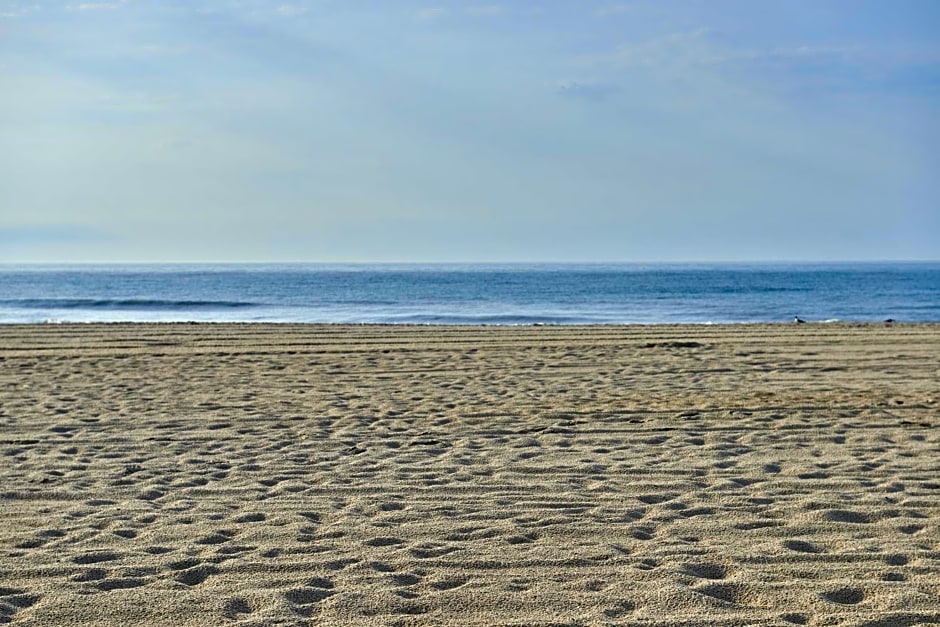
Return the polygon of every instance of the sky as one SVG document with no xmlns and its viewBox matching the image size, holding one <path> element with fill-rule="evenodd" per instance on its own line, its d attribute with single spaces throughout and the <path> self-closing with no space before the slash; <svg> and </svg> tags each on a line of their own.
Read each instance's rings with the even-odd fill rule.
<svg viewBox="0 0 940 627">
<path fill-rule="evenodd" d="M 935 0 L 643 0 L 619 2 L 514 0 L 490 4 L 452 0 L 204 0 L 0 0 L 0 262 L 334 262 L 940 260 L 940 3 Z"/>
</svg>

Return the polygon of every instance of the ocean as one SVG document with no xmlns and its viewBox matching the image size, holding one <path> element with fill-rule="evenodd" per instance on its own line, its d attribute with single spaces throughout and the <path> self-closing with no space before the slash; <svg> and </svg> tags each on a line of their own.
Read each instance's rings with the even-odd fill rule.
<svg viewBox="0 0 940 627">
<path fill-rule="evenodd" d="M 528 324 L 621 324 L 790 322 L 796 315 L 807 321 L 857 321 L 940 322 L 940 262 L 911 263 L 750 264 L 452 264 L 430 265 L 396 264 L 222 264 L 96 265 L 0 265 L 0 323 L 114 322 L 127 321 L 268 322 L 521 325 Z"/>
</svg>

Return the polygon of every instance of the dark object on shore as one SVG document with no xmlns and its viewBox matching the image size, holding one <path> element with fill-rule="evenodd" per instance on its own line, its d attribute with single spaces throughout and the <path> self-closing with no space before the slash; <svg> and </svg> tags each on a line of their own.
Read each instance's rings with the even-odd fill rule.
<svg viewBox="0 0 940 627">
<path fill-rule="evenodd" d="M 793 322 L 794 320 L 794 323 L 802 324 L 806 322 L 797 316 L 795 316 Z"/>
<path fill-rule="evenodd" d="M 889 324 L 896 322 L 895 320 L 891 318 L 888 318 L 884 320 L 884 323 Z"/>
</svg>

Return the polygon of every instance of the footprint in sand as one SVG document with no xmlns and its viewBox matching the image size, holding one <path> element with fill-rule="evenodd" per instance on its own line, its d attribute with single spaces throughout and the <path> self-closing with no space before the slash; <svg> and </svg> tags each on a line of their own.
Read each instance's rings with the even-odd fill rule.
<svg viewBox="0 0 940 627">
<path fill-rule="evenodd" d="M 168 563 L 167 567 L 172 570 L 177 571 L 188 569 L 200 565 L 202 561 L 194 557 L 188 557 L 180 560 Z"/>
<path fill-rule="evenodd" d="M 604 614 L 607 618 L 618 619 L 636 610 L 636 605 L 634 602 L 627 600 L 623 600 L 618 602 L 613 606 L 605 610 L 604 609 Z"/>
<path fill-rule="evenodd" d="M 825 519 L 832 522 L 836 522 L 858 524 L 867 524 L 873 522 L 872 517 L 868 514 L 846 510 L 829 510 L 824 514 Z"/>
<path fill-rule="evenodd" d="M 98 581 L 104 579 L 108 576 L 108 571 L 102 568 L 90 568 L 83 572 L 72 577 L 72 581 L 79 582 L 83 582 Z"/>
<path fill-rule="evenodd" d="M 397 546 L 405 543 L 405 541 L 394 537 L 377 537 L 365 541 L 364 544 L 373 547 L 384 547 Z"/>
<path fill-rule="evenodd" d="M 397 586 L 411 586 L 420 583 L 422 578 L 417 575 L 409 573 L 400 574 L 392 575 L 391 578 L 392 583 Z"/>
<path fill-rule="evenodd" d="M 229 530 L 220 530 L 208 535 L 207 535 L 195 540 L 195 544 L 208 545 L 221 544 L 230 541 L 236 534 L 236 532 Z"/>
<path fill-rule="evenodd" d="M 718 580 L 724 579 L 729 575 L 729 570 L 726 566 L 719 564 L 702 563 L 700 564 L 687 564 L 683 566 L 682 571 L 690 576 L 703 579 Z"/>
<path fill-rule="evenodd" d="M 83 565 L 105 562 L 118 560 L 121 556 L 117 553 L 112 551 L 95 551 L 76 556 L 72 558 L 73 563 Z"/>
<path fill-rule="evenodd" d="M 444 544 L 430 543 L 423 543 L 409 550 L 411 555 L 418 559 L 428 559 L 437 558 L 459 550 L 458 548 Z"/>
<path fill-rule="evenodd" d="M 115 535 L 125 539 L 131 539 L 135 538 L 138 534 L 138 532 L 132 529 L 118 529 L 111 532 Z"/>
<path fill-rule="evenodd" d="M 130 589 L 146 585 L 149 581 L 146 579 L 134 577 L 123 577 L 119 578 L 106 578 L 99 581 L 95 586 L 99 591 L 107 592 L 115 590 Z"/>
<path fill-rule="evenodd" d="M 898 528 L 899 532 L 906 535 L 912 535 L 921 531 L 926 527 L 923 525 L 914 524 L 912 525 L 905 525 Z"/>
<path fill-rule="evenodd" d="M 452 590 L 460 587 L 466 584 L 470 579 L 463 577 L 458 577 L 456 578 L 446 578 L 439 580 L 430 583 L 431 588 L 440 591 Z"/>
<path fill-rule="evenodd" d="M 322 518 L 321 514 L 314 512 L 306 512 L 298 512 L 297 515 L 313 523 L 320 523 Z"/>
<path fill-rule="evenodd" d="M 339 571 L 360 562 L 361 560 L 354 558 L 344 558 L 346 559 L 333 560 L 323 563 L 323 567 L 332 571 Z"/>
<path fill-rule="evenodd" d="M 316 610 L 316 605 L 322 601 L 336 594 L 335 590 L 309 586 L 287 589 L 281 594 L 288 602 L 295 613 L 302 616 L 311 616 Z"/>
<path fill-rule="evenodd" d="M 666 502 L 675 498 L 679 495 L 676 494 L 650 494 L 646 495 L 641 495 L 636 498 L 643 503 L 648 505 L 652 505 Z"/>
<path fill-rule="evenodd" d="M 225 600 L 222 605 L 222 613 L 225 618 L 230 619 L 236 619 L 243 615 L 252 613 L 255 609 L 248 600 L 242 597 L 232 597 Z"/>
<path fill-rule="evenodd" d="M 154 501 L 164 496 L 164 492 L 160 490 L 156 489 L 150 489 L 142 492 L 138 494 L 137 499 L 148 501 Z"/>
<path fill-rule="evenodd" d="M 727 603 L 739 605 L 746 605 L 746 596 L 744 588 L 740 584 L 722 583 L 711 583 L 695 589 L 696 592 L 718 600 Z"/>
<path fill-rule="evenodd" d="M 640 570 L 649 571 L 653 570 L 661 565 L 657 560 L 648 558 L 640 561 L 635 567 Z"/>
<path fill-rule="evenodd" d="M 733 528 L 744 531 L 749 531 L 773 527 L 778 527 L 783 525 L 782 522 L 774 520 L 756 520 L 754 521 L 748 521 L 732 525 Z"/>
<path fill-rule="evenodd" d="M 178 572 L 174 579 L 178 582 L 188 586 L 195 586 L 201 584 L 211 576 L 220 573 L 219 569 L 215 565 L 209 564 L 200 564 L 200 565 Z"/>
<path fill-rule="evenodd" d="M 539 539 L 539 534 L 532 532 L 531 533 L 515 535 L 506 538 L 506 542 L 513 545 L 524 544 L 529 544 L 533 543 Z"/>
<path fill-rule="evenodd" d="M 787 623 L 799 625 L 805 625 L 809 622 L 809 618 L 807 615 L 799 613 L 787 613 L 781 615 L 780 619 Z"/>
<path fill-rule="evenodd" d="M 15 588 L 0 587 L 0 623 L 4 623 L 11 622 L 15 613 L 19 611 L 33 606 L 41 599 L 41 595 L 30 593 L 23 589 Z"/>
<path fill-rule="evenodd" d="M 794 551 L 804 553 L 821 553 L 825 552 L 821 546 L 807 541 L 799 540 L 787 540 L 782 543 L 784 548 Z"/>
<path fill-rule="evenodd" d="M 844 605 L 855 605 L 860 603 L 865 599 L 865 595 L 863 591 L 857 588 L 844 587 L 819 595 L 825 600 L 835 604 Z"/>
<path fill-rule="evenodd" d="M 16 544 L 14 548 L 21 549 L 32 549 L 42 547 L 52 540 L 64 537 L 66 533 L 60 530 L 54 529 L 49 529 L 38 532 L 34 538 L 22 541 Z"/>
<path fill-rule="evenodd" d="M 632 529 L 630 533 L 631 537 L 638 540 L 650 540 L 653 538 L 655 530 L 649 526 L 637 526 Z"/>
</svg>

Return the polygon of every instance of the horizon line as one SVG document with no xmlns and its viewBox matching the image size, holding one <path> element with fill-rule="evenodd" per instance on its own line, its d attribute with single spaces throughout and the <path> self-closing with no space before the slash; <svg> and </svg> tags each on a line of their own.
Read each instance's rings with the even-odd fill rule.
<svg viewBox="0 0 940 627">
<path fill-rule="evenodd" d="M 486 261 L 434 260 L 372 260 L 366 261 L 332 260 L 183 260 L 134 261 L 120 260 L 78 261 L 0 261 L 0 266 L 113 266 L 232 265 L 248 266 L 255 265 L 324 265 L 367 266 L 371 265 L 402 266 L 506 266 L 551 265 L 563 266 L 588 265 L 722 265 L 757 264 L 771 265 L 780 264 L 800 265 L 821 264 L 849 264 L 940 263 L 940 258 L 911 258 L 907 259 L 893 258 L 877 259 L 765 259 L 715 260 L 699 259 L 631 260 L 490 260 Z"/>
</svg>

